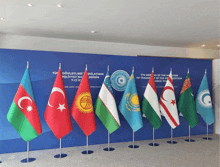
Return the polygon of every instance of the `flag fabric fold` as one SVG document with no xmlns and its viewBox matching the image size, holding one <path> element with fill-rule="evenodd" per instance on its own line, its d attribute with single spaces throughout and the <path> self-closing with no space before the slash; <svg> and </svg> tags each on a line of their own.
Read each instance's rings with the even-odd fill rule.
<svg viewBox="0 0 220 167">
<path fill-rule="evenodd" d="M 96 101 L 95 108 L 95 112 L 96 114 L 99 118 L 110 134 L 116 130 L 120 127 L 120 122 L 117 109 L 116 103 L 113 95 L 113 91 L 111 87 L 110 81 L 109 70 L 106 75 L 103 83 Z"/>
<path fill-rule="evenodd" d="M 92 100 L 89 83 L 88 74 L 86 69 L 85 71 L 75 96 L 70 110 L 71 114 L 75 120 L 86 136 L 88 136 L 93 133 L 96 129 L 95 115 L 94 114 Z"/>
<path fill-rule="evenodd" d="M 198 124 L 198 116 L 196 110 L 196 104 L 194 100 L 194 97 L 193 92 L 191 87 L 191 83 L 189 73 L 188 73 L 182 87 L 179 97 L 178 105 L 178 109 L 182 114 L 185 119 L 190 126 L 192 128 Z"/>
<path fill-rule="evenodd" d="M 210 96 L 210 92 L 208 87 L 208 83 L 206 74 L 205 74 L 202 80 L 197 94 L 196 103 L 196 107 L 197 111 L 201 116 L 205 122 L 209 125 L 212 125 L 210 124 L 214 123 L 214 115 L 213 111 L 211 98 Z"/>
<path fill-rule="evenodd" d="M 42 133 L 42 129 L 39 115 L 37 107 L 35 102 L 31 84 L 31 82 L 29 74 L 29 69 L 27 68 L 24 74 L 20 84 L 14 98 L 10 108 L 8 112 L 7 117 L 8 120 L 20 135 L 21 136 L 23 140 L 27 141 L 27 142 L 35 138 Z"/>
<path fill-rule="evenodd" d="M 167 81 L 164 88 L 162 92 L 162 94 L 160 98 L 160 108 L 161 112 L 166 119 L 169 124 L 173 129 L 177 127 L 180 123 L 179 122 L 179 118 L 177 109 L 176 100 L 175 96 L 173 83 L 172 76 L 172 71 L 170 71 L 170 73 L 167 79 Z"/>
<path fill-rule="evenodd" d="M 120 111 L 133 130 L 135 132 L 141 128 L 143 127 L 143 125 L 141 113 L 140 109 L 138 96 L 135 82 L 134 74 L 133 71 L 128 82 L 125 90 L 120 103 L 119 108 Z"/>
<path fill-rule="evenodd" d="M 142 104 L 142 111 L 150 123 L 154 128 L 154 129 L 158 129 L 162 124 L 161 116 L 158 99 L 155 82 L 154 77 L 154 72 L 152 72 L 151 76 L 148 83 L 144 93 Z"/>
<path fill-rule="evenodd" d="M 72 124 L 70 115 L 69 110 L 67 99 L 64 86 L 61 69 L 59 69 L 50 95 L 46 109 L 44 115 L 45 120 L 52 131 L 57 138 L 59 139 L 71 132 L 72 128 Z"/>
</svg>

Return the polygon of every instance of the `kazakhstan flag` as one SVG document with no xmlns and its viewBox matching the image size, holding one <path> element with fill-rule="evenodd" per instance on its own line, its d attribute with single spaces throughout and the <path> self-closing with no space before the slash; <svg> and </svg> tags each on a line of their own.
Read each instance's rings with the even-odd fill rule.
<svg viewBox="0 0 220 167">
<path fill-rule="evenodd" d="M 208 86 L 207 78 L 205 72 L 205 74 L 199 88 L 196 100 L 196 106 L 198 113 L 200 113 L 201 116 L 205 122 L 209 125 L 212 125 L 210 124 L 214 123 L 214 115 L 213 111 L 211 98 L 210 96 L 210 92 Z"/>
<path fill-rule="evenodd" d="M 133 130 L 135 132 L 140 129 L 143 125 L 142 118 L 140 110 L 139 100 L 138 97 L 136 87 L 134 75 L 134 74 L 133 70 L 129 80 L 122 98 L 119 107 L 119 109 L 122 114 Z"/>
</svg>

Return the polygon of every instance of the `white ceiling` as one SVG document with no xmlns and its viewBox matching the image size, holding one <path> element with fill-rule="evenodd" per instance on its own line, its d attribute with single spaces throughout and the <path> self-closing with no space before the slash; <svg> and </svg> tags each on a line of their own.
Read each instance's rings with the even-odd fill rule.
<svg viewBox="0 0 220 167">
<path fill-rule="evenodd" d="M 0 21 L 0 36 L 10 34 L 10 35 L 33 36 L 81 40 L 98 41 L 124 43 L 161 46 L 188 47 L 200 47 L 203 43 L 207 49 L 218 49 L 219 39 L 219 0 L 18 0 L 0 0 L 0 16 L 5 19 Z M 27 7 L 28 3 L 34 4 L 34 7 Z M 58 8 L 56 4 L 62 4 L 63 8 Z M 92 29 L 98 33 L 91 33 Z"/>
</svg>

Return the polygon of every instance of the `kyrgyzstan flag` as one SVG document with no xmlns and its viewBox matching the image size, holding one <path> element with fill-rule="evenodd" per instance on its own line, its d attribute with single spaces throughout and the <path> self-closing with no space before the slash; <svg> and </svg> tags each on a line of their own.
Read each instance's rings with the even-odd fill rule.
<svg viewBox="0 0 220 167">
<path fill-rule="evenodd" d="M 88 136 L 96 130 L 96 126 L 94 112 L 92 102 L 88 77 L 87 70 L 85 70 L 85 71 L 78 89 L 72 104 L 70 111 L 73 117 L 82 130 L 86 136 Z"/>
<path fill-rule="evenodd" d="M 68 104 L 65 91 L 64 84 L 63 82 L 61 69 L 59 69 L 57 75 L 56 79 L 51 92 L 46 109 L 44 115 L 44 117 L 48 125 L 56 137 L 59 139 L 63 137 L 69 133 L 72 129 L 72 125 L 70 116 Z"/>
</svg>

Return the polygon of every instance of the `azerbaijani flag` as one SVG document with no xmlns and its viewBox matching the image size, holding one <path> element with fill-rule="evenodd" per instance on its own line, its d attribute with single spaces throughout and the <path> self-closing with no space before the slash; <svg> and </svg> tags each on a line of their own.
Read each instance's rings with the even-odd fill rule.
<svg viewBox="0 0 220 167">
<path fill-rule="evenodd" d="M 111 87 L 110 80 L 109 71 L 108 71 L 104 80 L 104 83 L 103 83 L 98 96 L 95 107 L 95 112 L 96 114 L 102 122 L 104 126 L 105 126 L 109 133 L 111 133 L 118 129 L 120 127 L 120 123 L 117 108 L 116 103 L 113 95 L 113 91 Z"/>
<path fill-rule="evenodd" d="M 29 74 L 29 69 L 27 68 L 24 74 L 20 84 L 17 91 L 10 108 L 8 112 L 7 117 L 8 120 L 20 135 L 25 141 L 29 141 L 35 138 L 42 133 L 42 129 L 39 116 L 37 107 L 35 102 L 31 84 L 31 82 Z"/>
</svg>

